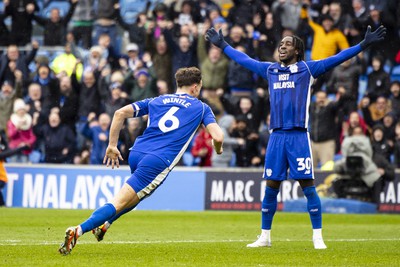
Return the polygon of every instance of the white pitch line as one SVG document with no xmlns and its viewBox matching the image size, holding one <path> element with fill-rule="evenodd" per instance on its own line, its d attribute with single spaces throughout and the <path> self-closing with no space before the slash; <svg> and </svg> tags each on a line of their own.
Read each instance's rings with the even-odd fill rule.
<svg viewBox="0 0 400 267">
<path fill-rule="evenodd" d="M 100 243 L 105 244 L 156 244 L 191 243 L 233 243 L 250 242 L 254 240 L 172 240 L 168 241 L 162 240 L 154 240 L 152 241 L 104 241 Z M 15 246 L 48 245 L 56 245 L 61 243 L 61 241 L 49 241 L 26 243 L 28 242 L 22 242 L 22 240 L 0 240 L 0 246 Z M 360 238 L 362 239 L 325 239 L 326 242 L 364 242 L 387 241 L 400 241 L 400 238 L 372 239 Z M 273 242 L 306 242 L 312 240 L 300 239 L 274 239 Z M 94 241 L 90 241 L 80 240 L 78 244 L 95 244 L 99 242 Z"/>
</svg>

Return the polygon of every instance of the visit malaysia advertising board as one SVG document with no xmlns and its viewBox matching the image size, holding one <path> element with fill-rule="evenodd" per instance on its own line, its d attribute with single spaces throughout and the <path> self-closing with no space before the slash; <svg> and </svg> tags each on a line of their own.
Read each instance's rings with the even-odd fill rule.
<svg viewBox="0 0 400 267">
<path fill-rule="evenodd" d="M 72 209 L 95 209 L 112 200 L 130 174 L 129 168 L 125 166 L 113 170 L 102 165 L 84 167 L 60 165 L 17 165 L 7 164 L 6 168 L 9 180 L 4 191 L 5 195 L 6 205 L 11 207 Z M 265 189 L 265 183 L 260 169 L 233 169 L 218 170 L 210 168 L 188 168 L 178 167 L 173 170 L 163 184 L 150 198 L 146 198 L 137 208 L 144 210 L 238 210 L 260 211 Z M 386 185 L 380 197 L 380 202 L 377 207 L 378 212 L 393 213 L 400 213 L 400 173 L 396 173 L 396 179 Z M 303 193 L 298 183 L 292 180 L 282 181 L 278 201 L 278 210 L 286 210 L 289 202 L 304 198 Z M 315 172 L 315 181 L 318 193 L 327 199 L 332 196 L 332 188 L 330 184 L 335 175 L 329 172 Z"/>
</svg>

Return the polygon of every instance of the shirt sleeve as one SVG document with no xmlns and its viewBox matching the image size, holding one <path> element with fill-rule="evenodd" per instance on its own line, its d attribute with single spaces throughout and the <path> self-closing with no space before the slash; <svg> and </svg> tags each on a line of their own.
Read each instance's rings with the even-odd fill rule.
<svg viewBox="0 0 400 267">
<path fill-rule="evenodd" d="M 345 61 L 355 56 L 362 51 L 362 47 L 358 44 L 342 51 L 335 55 L 322 60 L 314 61 L 307 61 L 306 63 L 309 68 L 311 73 L 314 78 L 316 78 L 321 75 L 339 65 Z"/>
<path fill-rule="evenodd" d="M 134 110 L 134 114 L 133 117 L 141 117 L 148 114 L 149 110 L 149 103 L 155 98 L 148 98 L 143 100 L 135 102 L 131 104 Z"/>
<path fill-rule="evenodd" d="M 261 62 L 253 59 L 246 54 L 242 52 L 235 49 L 228 45 L 224 50 L 224 53 L 231 59 L 246 68 L 252 71 L 262 77 L 266 78 L 266 71 L 268 67 L 273 63 L 269 62 Z"/>
<path fill-rule="evenodd" d="M 206 126 L 211 123 L 216 123 L 215 115 L 214 114 L 211 109 L 207 104 L 203 103 L 204 109 L 204 114 L 202 123 Z"/>
</svg>

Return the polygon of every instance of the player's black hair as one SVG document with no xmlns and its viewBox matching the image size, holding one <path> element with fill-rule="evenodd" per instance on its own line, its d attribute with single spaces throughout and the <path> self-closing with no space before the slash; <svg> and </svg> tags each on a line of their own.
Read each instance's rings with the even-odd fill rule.
<svg viewBox="0 0 400 267">
<path fill-rule="evenodd" d="M 190 86 L 194 84 L 198 84 L 200 83 L 202 79 L 201 72 L 198 68 L 194 67 L 191 67 L 187 68 L 181 68 L 176 72 L 175 77 L 177 85 L 177 87 Z"/>
<path fill-rule="evenodd" d="M 297 61 L 298 62 L 304 60 L 305 50 L 305 48 L 303 40 L 299 37 L 295 35 L 292 35 L 293 41 L 293 46 L 298 50 Z"/>
</svg>

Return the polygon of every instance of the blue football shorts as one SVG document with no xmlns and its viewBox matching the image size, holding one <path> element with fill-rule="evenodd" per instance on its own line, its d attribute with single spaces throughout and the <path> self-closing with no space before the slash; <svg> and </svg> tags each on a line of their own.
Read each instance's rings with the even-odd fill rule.
<svg viewBox="0 0 400 267">
<path fill-rule="evenodd" d="M 289 170 L 289 178 L 297 180 L 306 179 L 314 179 L 312 164 L 312 157 L 309 134 L 305 129 L 293 129 L 291 130 L 274 130 L 271 134 L 267 147 L 263 177 L 268 180 L 282 181 L 287 179 Z"/>
<path fill-rule="evenodd" d="M 152 194 L 164 181 L 169 174 L 170 170 L 165 162 L 160 158 L 154 155 L 135 151 L 131 150 L 128 160 L 131 171 L 131 176 L 127 179 L 126 183 L 130 185 L 134 189 L 138 196 L 140 200 Z"/>
</svg>

